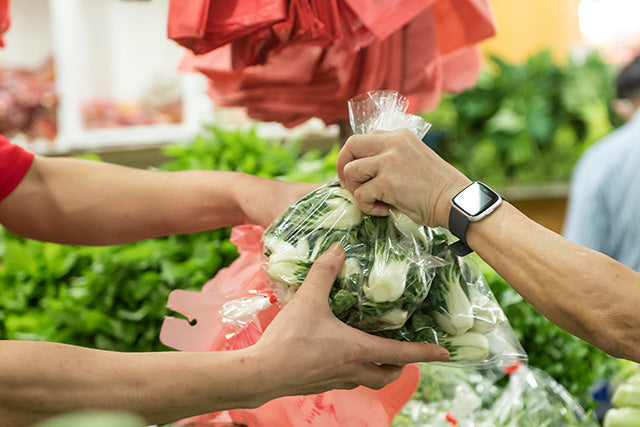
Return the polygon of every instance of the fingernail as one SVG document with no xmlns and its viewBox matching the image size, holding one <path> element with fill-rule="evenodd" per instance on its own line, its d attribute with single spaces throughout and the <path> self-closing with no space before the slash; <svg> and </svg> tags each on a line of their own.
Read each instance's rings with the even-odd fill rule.
<svg viewBox="0 0 640 427">
<path fill-rule="evenodd" d="M 442 348 L 438 353 L 436 357 L 436 360 L 439 361 L 443 361 L 443 362 L 448 360 L 450 356 L 449 352 L 446 349 Z"/>
<path fill-rule="evenodd" d="M 336 256 L 340 256 L 343 254 L 344 250 L 342 246 L 339 242 L 334 242 L 329 249 L 329 252 L 334 255 Z"/>
</svg>

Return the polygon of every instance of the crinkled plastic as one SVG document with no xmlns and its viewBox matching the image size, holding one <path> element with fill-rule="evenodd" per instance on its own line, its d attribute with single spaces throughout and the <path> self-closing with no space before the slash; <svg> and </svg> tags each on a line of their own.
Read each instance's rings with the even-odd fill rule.
<svg viewBox="0 0 640 427">
<path fill-rule="evenodd" d="M 450 427 L 454 426 L 463 427 L 472 427 L 479 413 L 484 413 L 500 395 L 500 389 L 496 384 L 496 379 L 505 375 L 497 371 L 489 370 L 481 372 L 473 368 L 463 368 L 431 364 L 420 364 L 422 379 L 415 394 L 394 420 L 392 427 Z"/>
<path fill-rule="evenodd" d="M 238 246 L 240 256 L 227 268 L 221 270 L 198 292 L 175 290 L 169 296 L 168 307 L 184 315 L 186 319 L 166 317 L 160 335 L 161 342 L 170 347 L 185 351 L 209 351 L 230 350 L 247 347 L 257 342 L 265 329 L 280 309 L 280 305 L 271 303 L 266 309 L 261 310 L 269 299 L 270 292 L 264 268 L 263 248 L 261 240 L 264 229 L 258 226 L 245 225 L 232 228 L 231 241 Z M 399 378 L 380 390 L 372 390 L 361 386 L 353 390 L 335 390 L 316 395 L 277 398 L 255 409 L 239 409 L 206 414 L 178 421 L 175 427 L 192 427 L 203 426 L 230 427 L 236 425 L 245 425 L 251 427 L 295 427 L 308 424 L 330 427 L 365 425 L 371 427 L 387 427 L 415 391 L 420 377 L 420 368 L 416 365 L 407 365 Z"/>
<path fill-rule="evenodd" d="M 461 370 L 431 364 L 421 366 L 424 381 L 420 384 L 417 392 L 395 419 L 392 427 L 489 427 L 517 427 L 570 426 L 595 427 L 599 425 L 592 415 L 586 413 L 576 400 L 558 383 L 544 371 L 525 364 L 515 364 L 509 367 L 509 380 L 505 387 L 500 387 L 494 382 L 501 377 L 494 371 L 480 371 L 472 369 Z"/>
<path fill-rule="evenodd" d="M 239 30 L 227 32 L 233 40 L 217 49 L 205 54 L 195 46 L 207 42 L 204 30 L 185 32 L 182 28 L 207 26 L 209 17 L 202 24 L 203 13 L 187 13 L 180 10 L 194 7 L 184 2 L 172 1 L 169 20 L 169 36 L 192 49 L 184 57 L 181 68 L 205 74 L 209 80 L 209 95 L 218 106 L 243 106 L 251 118 L 264 121 L 276 121 L 291 127 L 317 116 L 328 124 L 348 119 L 346 101 L 358 94 L 372 90 L 391 89 L 405 94 L 411 101 L 411 111 L 429 111 L 438 105 L 441 93 L 466 89 L 474 86 L 481 64 L 481 55 L 477 43 L 495 34 L 496 27 L 488 0 L 290 0 L 285 19 L 254 29 L 247 25 L 248 33 L 238 37 Z M 181 32 L 195 35 L 186 43 L 175 34 Z M 245 0 L 245 6 L 253 1 Z"/>
<path fill-rule="evenodd" d="M 378 91 L 372 91 L 356 96 L 348 101 L 350 124 L 355 133 L 364 134 L 374 130 L 379 130 L 390 131 L 403 128 L 409 129 L 421 139 L 426 135 L 431 125 L 418 116 L 406 113 L 410 102 L 406 98 L 395 91 L 389 90 L 380 90 Z"/>
<path fill-rule="evenodd" d="M 544 371 L 528 365 L 523 365 L 510 374 L 509 382 L 502 394 L 494 404 L 483 422 L 477 425 L 484 427 L 494 426 L 515 427 L 537 427 L 542 425 L 557 426 L 573 426 L 596 427 L 600 424 L 590 415 L 586 414 L 584 410 L 565 388 Z"/>
</svg>

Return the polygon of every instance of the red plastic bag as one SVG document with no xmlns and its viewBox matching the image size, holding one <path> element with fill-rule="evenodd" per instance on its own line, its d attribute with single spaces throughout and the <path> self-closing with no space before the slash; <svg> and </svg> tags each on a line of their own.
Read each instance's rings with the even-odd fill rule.
<svg viewBox="0 0 640 427">
<path fill-rule="evenodd" d="M 0 0 L 0 48 L 5 46 L 3 38 L 3 34 L 9 29 L 11 20 L 10 17 L 9 6 L 10 0 Z"/>
<path fill-rule="evenodd" d="M 410 99 L 412 111 L 428 111 L 437 106 L 442 92 L 462 90 L 474 86 L 481 63 L 476 43 L 495 34 L 495 22 L 487 0 L 290 0 L 286 19 L 251 32 L 206 55 L 187 54 L 183 61 L 184 67 L 201 72 L 209 78 L 209 95 L 218 106 L 244 107 L 251 118 L 264 121 L 277 121 L 291 128 L 315 116 L 330 124 L 348 118 L 347 100 L 358 94 L 373 90 L 386 89 L 399 91 Z"/>
<path fill-rule="evenodd" d="M 242 331 L 231 333 L 223 323 L 219 311 L 224 303 L 250 291 L 269 292 L 263 265 L 261 237 L 264 231 L 262 227 L 250 225 L 234 227 L 230 240 L 238 246 L 240 256 L 227 268 L 223 269 L 198 292 L 175 290 L 169 296 L 168 307 L 183 314 L 191 321 L 197 321 L 192 327 L 188 320 L 166 317 L 159 337 L 165 345 L 184 351 L 205 351 L 228 350 L 246 347 L 255 343 L 279 310 L 276 304 L 263 311 Z M 353 390 L 334 390 L 316 395 L 284 397 L 273 400 L 255 409 L 241 409 L 205 414 L 176 422 L 176 427 L 216 426 L 220 427 L 241 424 L 253 427 L 316 425 L 326 427 L 352 426 L 387 427 L 416 390 L 420 377 L 419 365 L 407 365 L 399 378 L 380 390 L 359 387 Z"/>
<path fill-rule="evenodd" d="M 171 0 L 169 5 L 168 36 L 180 44 L 199 54 L 205 53 L 252 32 L 286 19 L 287 14 L 287 0 L 193 0 L 189 1 L 177 0 Z"/>
</svg>

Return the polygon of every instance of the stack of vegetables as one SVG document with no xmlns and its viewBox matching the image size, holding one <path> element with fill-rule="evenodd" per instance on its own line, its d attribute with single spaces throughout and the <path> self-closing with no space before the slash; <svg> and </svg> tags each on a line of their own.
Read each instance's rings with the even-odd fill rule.
<svg viewBox="0 0 640 427">
<path fill-rule="evenodd" d="M 620 385 L 616 388 L 612 398 L 612 403 L 615 407 L 607 411 L 603 423 L 604 427 L 631 427 L 640 425 L 640 374 L 636 374 Z"/>
</svg>

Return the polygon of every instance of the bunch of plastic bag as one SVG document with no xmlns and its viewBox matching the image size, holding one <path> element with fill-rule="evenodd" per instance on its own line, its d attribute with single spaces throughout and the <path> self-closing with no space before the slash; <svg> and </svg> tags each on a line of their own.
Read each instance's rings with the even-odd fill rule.
<svg viewBox="0 0 640 427">
<path fill-rule="evenodd" d="M 509 364 L 526 357 L 505 316 L 472 260 L 457 257 L 447 249 L 451 237 L 445 229 L 421 226 L 394 209 L 388 217 L 376 217 L 364 214 L 351 194 L 334 181 L 317 189 L 296 202 L 279 218 L 268 227 L 263 238 L 267 259 L 267 272 L 280 301 L 285 304 L 304 280 L 313 262 L 334 242 L 339 242 L 344 246 L 346 254 L 345 264 L 330 294 L 330 305 L 335 315 L 346 323 L 363 330 L 390 338 L 439 344 L 449 349 L 451 362 Z M 422 118 L 406 113 L 408 101 L 395 91 L 375 91 L 360 96 L 349 101 L 351 125 L 356 133 L 365 133 L 376 129 L 385 130 L 408 128 L 422 138 L 430 126 Z"/>
<path fill-rule="evenodd" d="M 442 92 L 455 92 L 474 86 L 483 60 L 477 43 L 494 35 L 497 27 L 488 0 L 242 0 L 171 0 L 169 6 L 168 37 L 188 48 L 181 66 L 182 70 L 203 73 L 209 84 L 209 94 L 217 106 L 242 106 L 251 118 L 263 121 L 276 121 L 291 127 L 317 116 L 328 124 L 347 119 L 346 100 L 360 93 L 374 89 L 391 88 L 411 96 L 415 112 L 436 108 Z"/>
<path fill-rule="evenodd" d="M 425 381 L 419 385 L 418 391 L 393 422 L 392 427 L 493 427 L 497 426 L 506 427 L 575 426 L 594 427 L 599 425 L 591 414 L 587 414 L 566 389 L 545 372 L 532 366 L 516 364 L 510 366 L 505 369 L 509 376 L 506 386 L 501 387 L 495 382 L 501 378 L 497 371 L 482 371 L 454 369 L 449 367 L 423 364 L 421 368 Z"/>
</svg>

